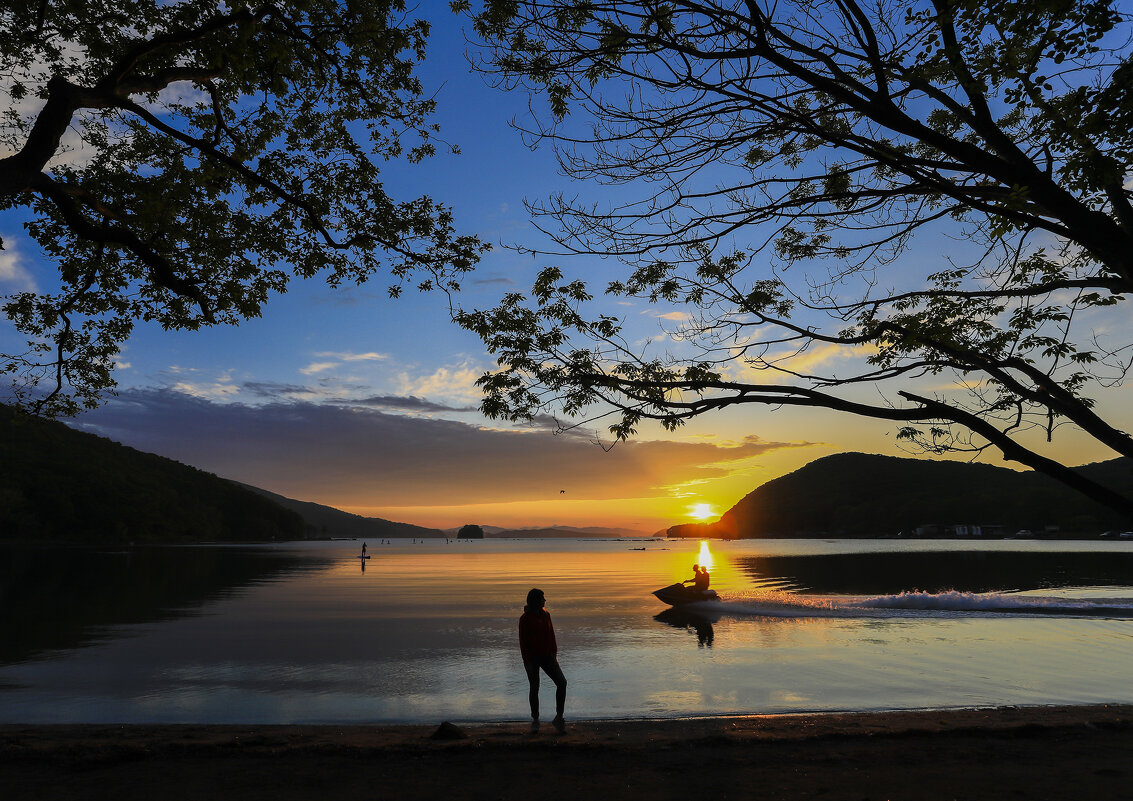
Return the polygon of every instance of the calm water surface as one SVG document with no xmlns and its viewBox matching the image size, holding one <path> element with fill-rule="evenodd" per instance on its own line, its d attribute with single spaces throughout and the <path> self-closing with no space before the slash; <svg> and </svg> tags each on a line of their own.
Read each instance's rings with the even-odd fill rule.
<svg viewBox="0 0 1133 801">
<path fill-rule="evenodd" d="M 526 684 L 516 642 L 516 623 L 529 587 L 545 589 L 568 681 L 568 716 L 573 719 L 1133 701 L 1133 543 L 814 541 L 674 542 L 509 540 L 395 542 L 395 546 L 369 541 L 371 557 L 362 571 L 357 542 L 304 543 L 265 547 L 193 547 L 56 551 L 3 547 L 0 551 L 0 722 L 412 722 L 521 720 L 526 717 Z M 669 610 L 649 594 L 653 589 L 689 577 L 696 561 L 707 562 L 724 601 L 685 612 Z M 552 707 L 551 686 L 544 681 L 544 707 Z"/>
</svg>

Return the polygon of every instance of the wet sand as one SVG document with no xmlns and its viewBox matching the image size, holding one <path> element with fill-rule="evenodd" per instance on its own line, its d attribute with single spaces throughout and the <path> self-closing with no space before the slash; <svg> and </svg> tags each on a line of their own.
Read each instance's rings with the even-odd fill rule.
<svg viewBox="0 0 1133 801">
<path fill-rule="evenodd" d="M 547 727 L 532 737 L 522 723 L 461 726 L 466 739 L 430 740 L 438 726 L 0 725 L 0 794 L 4 799 L 81 800 L 269 799 L 273 801 L 349 799 L 522 799 L 586 801 L 675 799 L 769 801 L 810 798 L 862 800 L 1130 799 L 1133 795 L 1133 706 L 1112 705 L 911 712 L 758 716 L 682 720 L 570 722 L 566 735 L 556 735 Z"/>
</svg>

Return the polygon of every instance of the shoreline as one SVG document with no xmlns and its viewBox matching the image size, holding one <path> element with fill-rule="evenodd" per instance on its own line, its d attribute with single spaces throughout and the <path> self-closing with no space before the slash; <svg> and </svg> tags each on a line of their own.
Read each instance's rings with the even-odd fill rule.
<svg viewBox="0 0 1133 801">
<path fill-rule="evenodd" d="M 915 711 L 753 715 L 699 718 L 569 721 L 566 735 L 555 735 L 546 723 L 539 735 L 528 734 L 526 722 L 457 725 L 468 737 L 449 740 L 430 739 L 438 724 L 308 725 L 0 724 L 0 785 L 12 799 L 193 799 L 225 796 L 276 800 L 335 798 L 510 798 L 527 795 L 576 801 L 580 793 L 599 793 L 608 799 L 735 798 L 926 799 L 1126 799 L 1133 770 L 1127 763 L 1133 744 L 1133 705 L 1107 704 L 1086 706 L 1009 707 Z"/>
</svg>

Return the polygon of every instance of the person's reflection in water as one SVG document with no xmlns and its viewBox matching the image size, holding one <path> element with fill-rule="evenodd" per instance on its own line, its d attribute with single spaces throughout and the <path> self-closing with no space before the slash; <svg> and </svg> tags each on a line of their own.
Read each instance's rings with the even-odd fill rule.
<svg viewBox="0 0 1133 801">
<path fill-rule="evenodd" d="M 655 620 L 675 628 L 687 630 L 691 628 L 696 633 L 699 647 L 712 647 L 714 642 L 714 628 L 712 620 L 706 617 L 678 609 L 670 608 L 654 616 Z"/>
<path fill-rule="evenodd" d="M 521 654 L 529 682 L 529 698 L 532 722 L 530 731 L 535 734 L 539 729 L 539 670 L 545 672 L 556 685 L 556 716 L 551 723 L 560 734 L 565 732 L 564 712 L 567 682 L 557 661 L 557 644 L 551 619 L 545 608 L 546 599 L 542 590 L 532 587 L 527 596 L 527 602 L 519 622 L 519 635 Z"/>
<path fill-rule="evenodd" d="M 701 619 L 698 621 L 693 621 L 692 624 L 697 634 L 698 642 L 698 647 L 712 647 L 714 640 L 714 628 L 711 622 L 705 619 Z"/>
</svg>

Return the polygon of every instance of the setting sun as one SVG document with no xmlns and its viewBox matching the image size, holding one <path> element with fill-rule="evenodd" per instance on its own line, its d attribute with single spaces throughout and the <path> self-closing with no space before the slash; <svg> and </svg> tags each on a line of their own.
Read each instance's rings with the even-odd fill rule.
<svg viewBox="0 0 1133 801">
<path fill-rule="evenodd" d="M 710 504 L 700 503 L 690 507 L 689 515 L 698 520 L 705 520 L 713 516 L 714 516 L 714 509 Z"/>
</svg>

